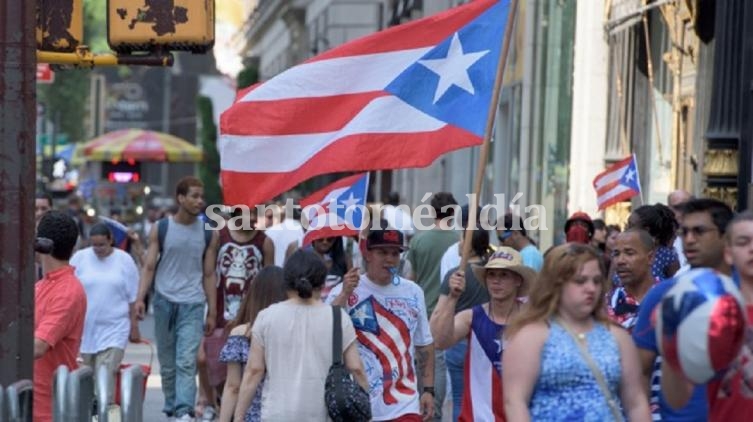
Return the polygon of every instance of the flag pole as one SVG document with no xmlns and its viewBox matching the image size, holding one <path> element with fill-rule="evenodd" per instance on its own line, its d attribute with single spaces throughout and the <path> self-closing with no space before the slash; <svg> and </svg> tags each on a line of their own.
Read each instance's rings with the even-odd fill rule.
<svg viewBox="0 0 753 422">
<path fill-rule="evenodd" d="M 481 191 L 483 184 L 485 169 L 488 159 L 491 138 L 499 101 L 499 96 L 503 80 L 515 21 L 515 17 L 517 12 L 518 0 L 511 0 L 506 26 L 503 39 L 503 45 L 496 73 L 489 111 L 486 124 L 483 142 L 481 146 L 474 186 L 474 191 L 470 198 L 469 204 L 468 227 L 475 229 L 476 225 L 478 202 L 478 197 Z M 464 240 L 461 258 L 460 271 L 465 271 L 465 269 L 471 247 L 472 237 L 472 230 L 466 230 L 464 234 Z"/>
</svg>

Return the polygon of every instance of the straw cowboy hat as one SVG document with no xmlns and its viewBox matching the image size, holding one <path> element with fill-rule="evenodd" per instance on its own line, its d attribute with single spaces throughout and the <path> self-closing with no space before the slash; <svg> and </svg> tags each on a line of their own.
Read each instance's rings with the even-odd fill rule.
<svg viewBox="0 0 753 422">
<path fill-rule="evenodd" d="M 519 289 L 519 295 L 523 295 L 527 292 L 537 275 L 536 271 L 529 267 L 523 265 L 521 255 L 515 249 L 508 247 L 499 247 L 492 256 L 488 260 L 484 266 L 473 265 L 472 269 L 478 281 L 486 287 L 486 273 L 487 269 L 505 269 L 513 272 L 517 274 L 522 278 L 523 282 Z"/>
</svg>

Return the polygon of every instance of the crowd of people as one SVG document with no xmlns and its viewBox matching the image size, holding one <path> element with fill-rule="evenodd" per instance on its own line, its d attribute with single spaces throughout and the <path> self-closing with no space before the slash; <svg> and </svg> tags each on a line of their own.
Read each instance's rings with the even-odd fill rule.
<svg viewBox="0 0 753 422">
<path fill-rule="evenodd" d="M 743 421 L 753 409 L 750 331 L 737 362 L 724 375 L 706 385 L 693 385 L 663 362 L 656 343 L 654 310 L 680 273 L 703 266 L 736 277 L 753 322 L 753 213 L 735 214 L 727 205 L 712 199 L 697 199 L 682 191 L 673 192 L 665 203 L 635 207 L 622 229 L 577 211 L 563 227 L 566 243 L 541 251 L 519 215 L 502 215 L 491 232 L 479 226 L 480 210 L 460 207 L 450 193 L 436 193 L 431 200 L 435 229 L 418 231 L 404 223 L 395 194 L 389 198 L 378 229 L 368 229 L 355 238 L 329 237 L 304 244 L 303 227 L 294 217 L 250 216 L 252 225 L 209 230 L 200 216 L 205 208 L 202 182 L 189 176 L 176 185 L 177 211 L 170 217 L 151 222 L 145 241 L 147 246 L 138 259 L 113 246 L 113 233 L 105 223 L 89 227 L 87 247 L 76 246 L 81 229 L 67 213 L 37 207 L 37 253 L 42 276 L 36 287 L 35 332 L 35 420 L 51 420 L 51 378 L 57 365 L 103 367 L 115 377 L 128 341 L 139 341 L 138 319 L 144 317 L 150 295 L 166 417 L 176 420 L 262 421 L 329 420 L 325 381 L 333 361 L 333 306 L 342 315 L 338 334 L 343 350 L 335 350 L 357 385 L 368 393 L 372 421 L 441 421 L 449 400 L 452 420 L 467 421 L 650 421 Z"/>
</svg>

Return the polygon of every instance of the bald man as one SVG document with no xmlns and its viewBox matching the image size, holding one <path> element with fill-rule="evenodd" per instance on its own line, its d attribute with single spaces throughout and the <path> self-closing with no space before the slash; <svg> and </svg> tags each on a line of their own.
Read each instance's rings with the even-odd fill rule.
<svg viewBox="0 0 753 422">
<path fill-rule="evenodd" d="M 667 204 L 672 210 L 678 223 L 682 222 L 682 209 L 684 204 L 694 198 L 688 191 L 680 189 L 672 192 L 668 195 Z M 690 267 L 685 256 L 682 244 L 682 240 L 680 236 L 676 236 L 674 241 L 673 246 L 677 253 L 679 260 L 680 268 L 675 275 L 678 275 L 690 269 Z"/>
</svg>

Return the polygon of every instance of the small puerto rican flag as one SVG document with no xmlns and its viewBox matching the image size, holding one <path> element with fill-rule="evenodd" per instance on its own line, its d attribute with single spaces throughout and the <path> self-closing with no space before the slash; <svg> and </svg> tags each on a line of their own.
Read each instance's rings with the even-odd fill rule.
<svg viewBox="0 0 753 422">
<path fill-rule="evenodd" d="M 367 222 L 365 218 L 367 212 L 366 201 L 369 183 L 369 176 L 367 172 L 341 179 L 325 187 L 299 202 L 303 210 L 303 215 L 307 220 L 307 229 L 303 242 L 304 246 L 309 245 L 313 240 L 337 236 L 357 236 Z"/>
<path fill-rule="evenodd" d="M 633 155 L 613 164 L 593 180 L 593 185 L 596 191 L 598 208 L 600 210 L 604 209 L 612 205 L 641 194 L 641 186 L 637 167 L 635 153 Z"/>
</svg>

